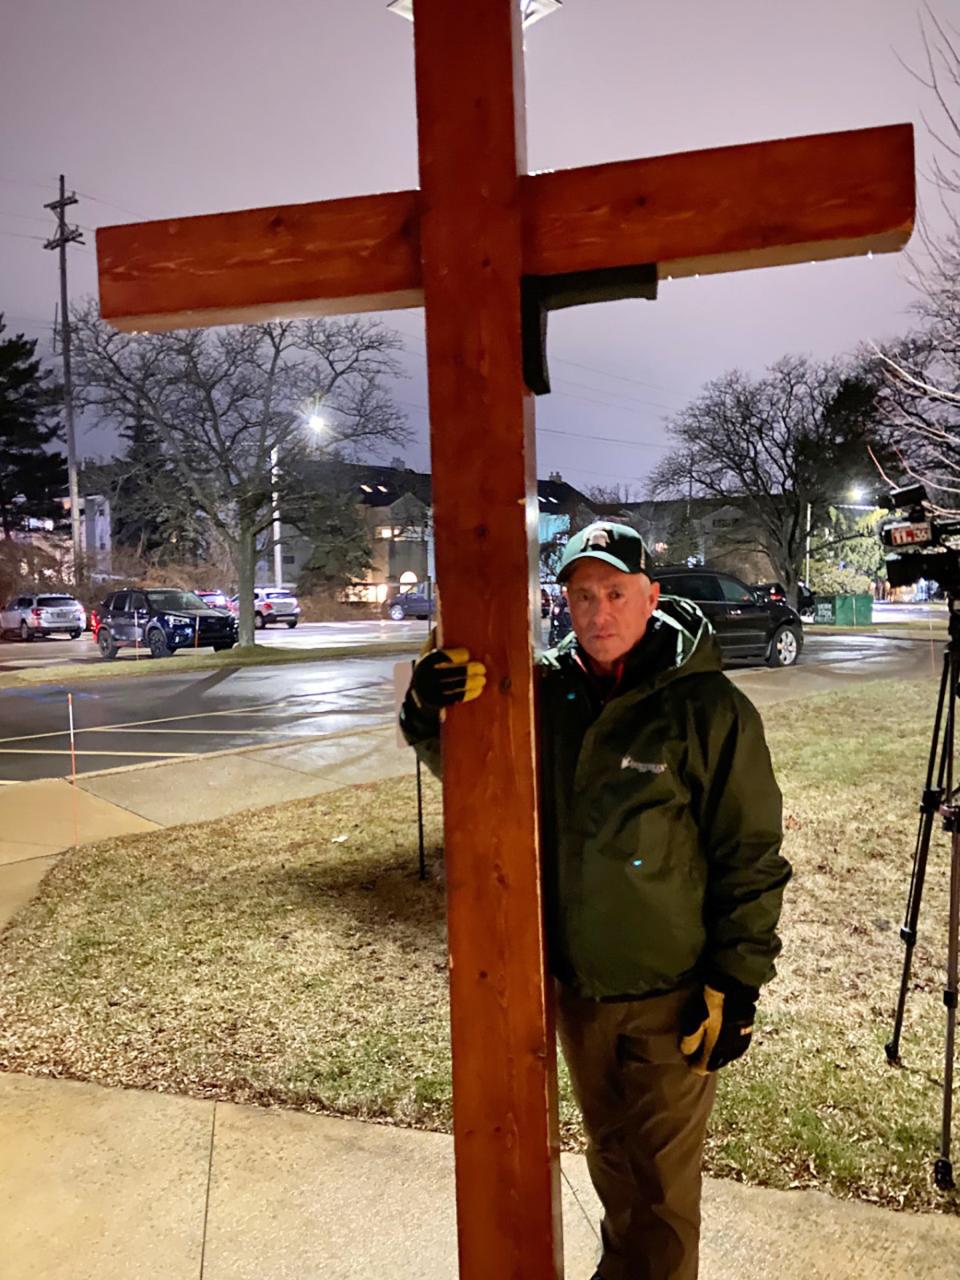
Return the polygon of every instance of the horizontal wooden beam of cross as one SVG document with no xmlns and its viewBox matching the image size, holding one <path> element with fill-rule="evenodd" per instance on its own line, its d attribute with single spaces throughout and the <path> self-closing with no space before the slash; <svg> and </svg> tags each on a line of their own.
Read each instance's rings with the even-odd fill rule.
<svg viewBox="0 0 960 1280">
<path fill-rule="evenodd" d="M 535 277 L 655 264 L 661 279 L 893 251 L 905 245 L 914 223 L 913 131 L 910 125 L 896 125 L 718 148 L 519 177 L 523 230 L 523 273 Z M 421 192 L 405 191 L 101 228 L 97 233 L 102 316 L 120 330 L 156 330 L 258 321 L 289 315 L 350 313 L 418 306 L 423 302 L 420 223 L 423 211 Z"/>
</svg>

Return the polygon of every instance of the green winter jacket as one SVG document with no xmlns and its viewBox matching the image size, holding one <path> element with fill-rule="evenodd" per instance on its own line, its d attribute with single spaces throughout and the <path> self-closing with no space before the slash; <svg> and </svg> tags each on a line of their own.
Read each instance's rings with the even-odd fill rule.
<svg viewBox="0 0 960 1280">
<path fill-rule="evenodd" d="M 703 615 L 686 601 L 663 600 L 640 643 L 628 654 L 614 692 L 606 699 L 584 664 L 573 634 L 542 658 L 538 674 L 541 729 L 542 845 L 547 930 L 553 973 L 584 995 L 599 999 L 640 998 L 701 979 L 722 990 L 737 982 L 757 989 L 772 977 L 780 943 L 775 931 L 790 867 L 781 855 L 781 801 L 757 709 L 720 671 L 719 648 Z M 439 764 L 437 721 L 417 714 L 408 700 L 401 721 L 407 738 L 436 772 Z"/>
</svg>

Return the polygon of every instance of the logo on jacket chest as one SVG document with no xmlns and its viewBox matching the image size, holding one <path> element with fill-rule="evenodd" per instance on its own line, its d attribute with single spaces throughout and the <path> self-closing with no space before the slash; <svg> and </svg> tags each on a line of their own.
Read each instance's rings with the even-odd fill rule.
<svg viewBox="0 0 960 1280">
<path fill-rule="evenodd" d="M 663 763 L 638 761 L 627 755 L 623 755 L 621 762 L 621 769 L 632 769 L 642 774 L 661 774 L 667 771 L 667 765 Z"/>
</svg>

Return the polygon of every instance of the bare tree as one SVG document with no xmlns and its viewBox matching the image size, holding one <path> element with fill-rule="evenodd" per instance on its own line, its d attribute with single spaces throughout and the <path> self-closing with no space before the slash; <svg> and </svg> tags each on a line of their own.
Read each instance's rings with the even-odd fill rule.
<svg viewBox="0 0 960 1280">
<path fill-rule="evenodd" d="M 254 643 L 253 590 L 258 549 L 272 521 L 272 491 L 276 486 L 285 523 L 315 520 L 317 502 L 308 459 L 320 449 L 341 460 L 406 442 L 409 433 L 383 382 L 400 373 L 393 353 L 402 347 L 398 336 L 377 321 L 361 318 L 282 321 L 226 329 L 141 335 L 118 333 L 100 320 L 91 302 L 76 312 L 75 369 L 84 402 L 118 421 L 139 420 L 149 425 L 187 493 L 227 545 L 240 591 L 240 644 Z M 323 425 L 320 439 L 310 424 Z"/>
<path fill-rule="evenodd" d="M 916 307 L 927 319 L 924 328 L 881 352 L 876 348 L 877 361 L 884 381 L 879 401 L 885 424 L 884 436 L 896 460 L 896 477 L 883 472 L 883 479 L 901 481 L 907 478 L 924 483 L 935 508 L 955 515 L 960 507 L 960 307 L 947 288 L 934 290 Z M 955 270 L 960 270 L 960 244 L 956 248 Z"/>
<path fill-rule="evenodd" d="M 897 474 L 883 478 L 900 481 L 908 479 L 923 481 L 936 508 L 955 514 L 960 506 L 960 255 L 960 221 L 956 197 L 960 196 L 960 33 L 925 3 L 918 18 L 924 56 L 917 67 L 900 59 L 906 70 L 929 92 L 929 110 L 923 113 L 924 124 L 934 144 L 927 170 L 927 190 L 940 204 L 940 216 L 946 218 L 948 233 L 937 239 L 926 216 L 919 219 L 919 251 L 911 257 L 918 297 L 913 309 L 919 320 L 916 331 L 882 351 L 875 347 L 865 354 L 865 362 L 879 372 L 884 384 L 880 400 Z"/>
<path fill-rule="evenodd" d="M 635 503 L 640 499 L 640 493 L 630 483 L 614 483 L 606 485 L 594 485 L 587 490 L 587 495 L 593 502 L 611 506 L 615 505 Z"/>
<path fill-rule="evenodd" d="M 678 446 L 659 463 L 650 480 L 651 495 L 658 497 L 706 497 L 726 500 L 742 513 L 742 525 L 730 539 L 745 550 L 765 551 L 794 603 L 801 575 L 808 519 L 820 521 L 849 484 L 873 470 L 867 448 L 875 436 L 876 386 L 854 370 L 835 362 L 818 363 L 803 357 L 784 357 L 757 379 L 735 370 L 706 385 L 699 397 L 666 424 Z"/>
</svg>

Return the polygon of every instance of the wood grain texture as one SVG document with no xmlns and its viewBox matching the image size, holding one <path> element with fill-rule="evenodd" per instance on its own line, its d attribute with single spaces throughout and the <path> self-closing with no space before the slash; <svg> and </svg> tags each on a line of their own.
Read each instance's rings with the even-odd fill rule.
<svg viewBox="0 0 960 1280">
<path fill-rule="evenodd" d="M 520 325 L 522 218 L 516 194 L 523 147 L 522 56 L 518 6 L 511 0 L 459 6 L 452 22 L 448 0 L 417 0 L 415 31 L 422 213 L 421 228 L 428 362 L 434 514 L 444 642 L 465 646 L 488 665 L 488 687 L 480 700 L 449 712 L 444 729 L 444 796 L 460 1280 L 555 1280 L 562 1272 L 554 1038 L 543 941 L 538 845 L 531 630 L 531 576 L 538 556 L 532 401 L 523 383 Z"/>
<path fill-rule="evenodd" d="M 418 193 L 410 191 L 101 228 L 97 232 L 101 314 L 118 328 L 150 330 L 249 322 L 285 315 L 353 313 L 421 305 Z"/>
<path fill-rule="evenodd" d="M 698 151 L 528 176 L 522 181 L 525 227 L 524 269 L 533 275 L 623 266 L 647 262 L 658 264 L 660 278 L 895 250 L 904 244 L 912 231 L 915 202 L 913 130 L 911 125 L 897 125 Z"/>
<path fill-rule="evenodd" d="M 897 250 L 909 239 L 914 217 L 913 127 L 897 125 L 643 159 L 523 177 L 520 188 L 523 228 L 523 273 L 537 275 L 657 263 L 661 277 L 712 273 Z M 268 319 L 275 316 L 384 310 L 420 305 L 423 297 L 419 236 L 421 193 L 409 191 L 322 202 L 104 228 L 97 232 L 102 315 L 119 328 L 153 330 Z"/>
</svg>

